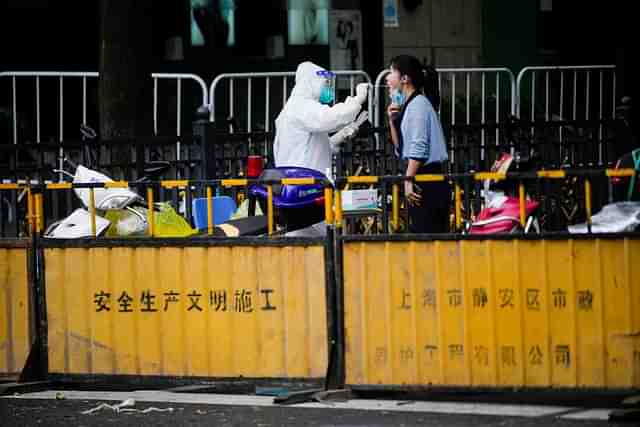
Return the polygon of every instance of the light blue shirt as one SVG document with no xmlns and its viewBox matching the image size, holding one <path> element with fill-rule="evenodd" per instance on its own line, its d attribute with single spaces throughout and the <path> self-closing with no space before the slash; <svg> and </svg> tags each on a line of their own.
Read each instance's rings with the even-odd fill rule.
<svg viewBox="0 0 640 427">
<path fill-rule="evenodd" d="M 444 162 L 448 160 L 445 138 L 443 132 L 440 120 L 431 103 L 423 94 L 417 95 L 407 106 L 400 127 L 402 143 L 402 150 L 401 157 L 405 160 L 411 159 L 423 161 L 426 164 L 437 162 Z"/>
</svg>

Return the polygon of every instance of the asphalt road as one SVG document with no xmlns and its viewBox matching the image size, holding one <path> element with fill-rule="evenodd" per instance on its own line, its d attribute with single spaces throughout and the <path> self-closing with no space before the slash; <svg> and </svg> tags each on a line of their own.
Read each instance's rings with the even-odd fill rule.
<svg viewBox="0 0 640 427">
<path fill-rule="evenodd" d="M 49 391 L 0 398 L 0 426 L 252 426 L 479 426 L 514 426 L 523 427 L 545 425 L 549 426 L 576 427 L 631 425 L 638 424 L 616 424 L 607 421 L 608 409 L 582 407 L 518 403 L 507 404 L 497 403 L 479 403 L 469 399 L 459 402 L 432 402 L 406 400 L 354 399 L 344 403 L 309 403 L 287 406 L 273 405 L 272 398 L 258 396 L 194 394 L 171 393 L 159 391 L 137 392 L 76 392 L 67 390 L 61 392 Z M 127 399 L 135 399 L 135 406 L 125 409 L 134 409 L 139 412 L 117 412 L 106 407 L 91 414 L 81 414 L 103 403 L 114 405 Z M 150 407 L 170 411 L 141 413 Z"/>
</svg>

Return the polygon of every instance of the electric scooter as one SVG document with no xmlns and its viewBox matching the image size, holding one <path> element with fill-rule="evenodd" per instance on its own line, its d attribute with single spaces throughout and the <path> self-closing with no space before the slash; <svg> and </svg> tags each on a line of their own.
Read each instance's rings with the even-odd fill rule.
<svg viewBox="0 0 640 427">
<path fill-rule="evenodd" d="M 520 206 L 519 197 L 510 194 L 506 191 L 495 191 L 490 180 L 484 182 L 484 190 L 485 206 L 480 212 L 475 221 L 468 224 L 465 230 L 470 234 L 479 234 L 512 233 L 523 231 L 526 233 L 533 232 L 540 233 L 540 227 L 537 212 L 540 205 L 538 201 L 531 199 L 525 199 L 525 224 L 522 228 L 520 221 Z M 504 152 L 501 157 L 495 162 L 491 169 L 492 172 L 501 172 L 506 173 L 511 165 L 514 161 L 514 156 Z"/>
</svg>

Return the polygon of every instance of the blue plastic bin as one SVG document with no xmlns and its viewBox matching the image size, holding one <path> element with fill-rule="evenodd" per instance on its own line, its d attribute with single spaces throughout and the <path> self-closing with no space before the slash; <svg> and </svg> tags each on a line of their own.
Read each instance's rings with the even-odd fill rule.
<svg viewBox="0 0 640 427">
<path fill-rule="evenodd" d="M 218 196 L 212 197 L 213 217 L 213 225 L 219 225 L 229 220 L 237 208 L 236 204 L 232 198 L 228 196 Z M 207 198 L 197 198 L 192 201 L 192 214 L 195 226 L 197 229 L 202 230 L 208 228 L 207 213 Z"/>
</svg>

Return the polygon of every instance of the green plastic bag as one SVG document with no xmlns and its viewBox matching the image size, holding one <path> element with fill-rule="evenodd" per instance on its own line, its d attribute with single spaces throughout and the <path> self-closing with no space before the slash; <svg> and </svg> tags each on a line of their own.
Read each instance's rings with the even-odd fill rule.
<svg viewBox="0 0 640 427">
<path fill-rule="evenodd" d="M 197 230 L 193 229 L 182 216 L 177 213 L 170 205 L 169 203 L 157 203 L 155 205 L 156 211 L 154 211 L 154 237 L 187 237 L 196 234 Z"/>
<path fill-rule="evenodd" d="M 147 208 L 142 206 L 135 206 L 124 209 L 107 211 L 105 216 L 111 223 L 106 233 L 106 237 L 141 237 L 148 236 Z M 187 237 L 195 234 L 198 232 L 190 226 L 185 219 L 174 210 L 169 203 L 156 203 L 154 206 L 154 237 Z"/>
</svg>

